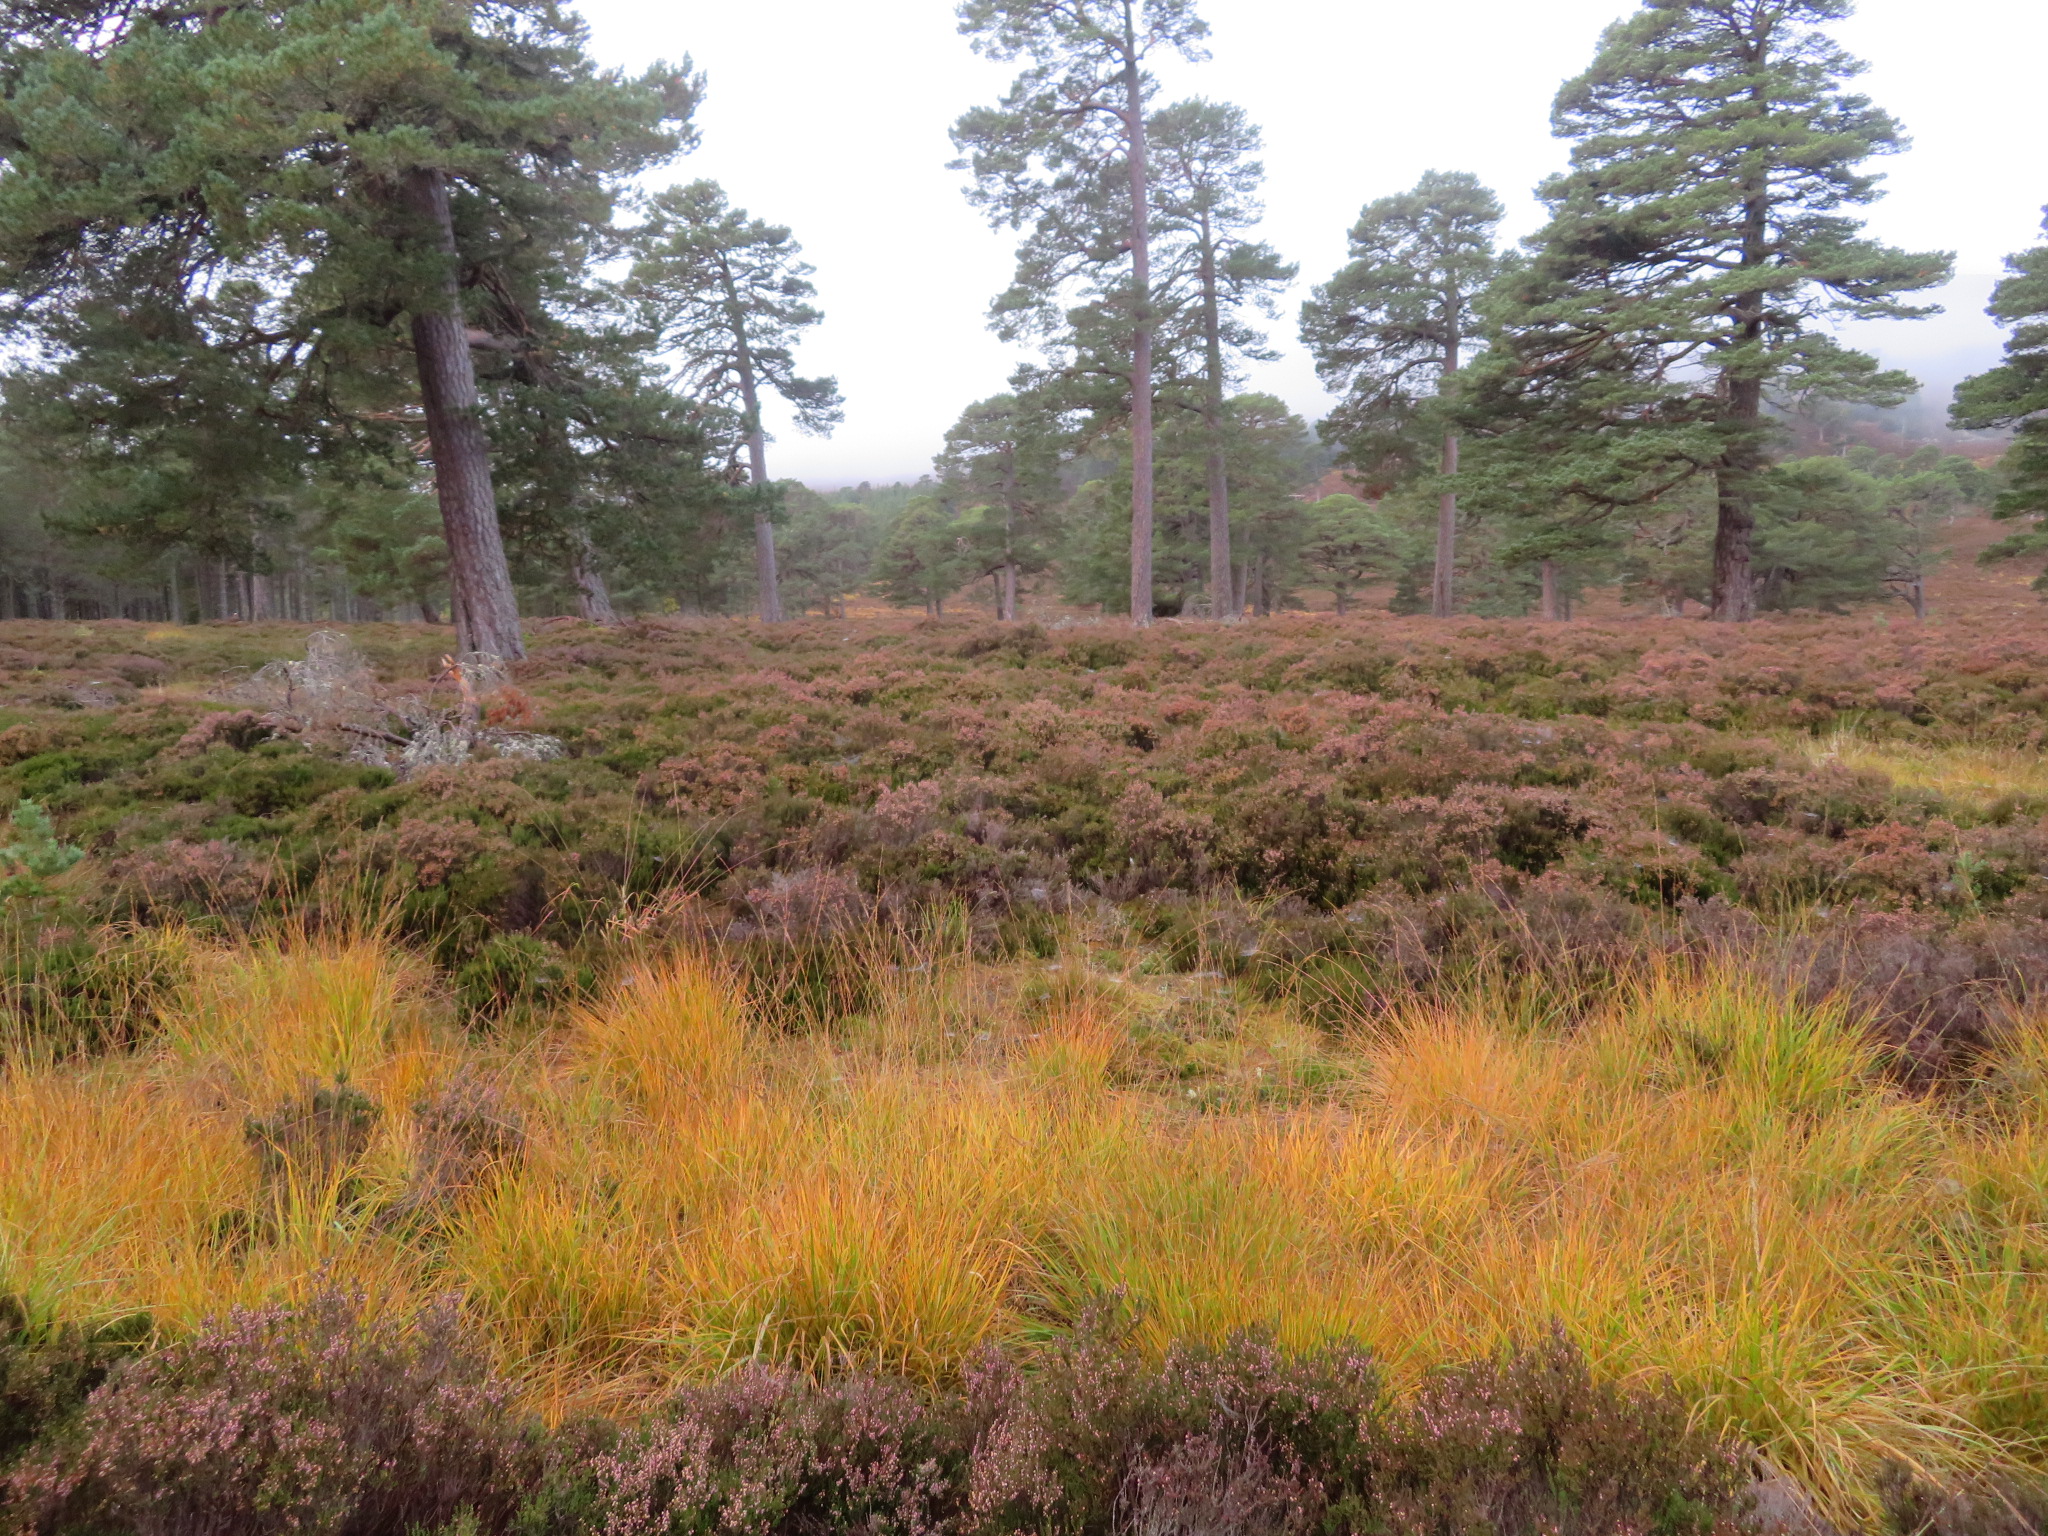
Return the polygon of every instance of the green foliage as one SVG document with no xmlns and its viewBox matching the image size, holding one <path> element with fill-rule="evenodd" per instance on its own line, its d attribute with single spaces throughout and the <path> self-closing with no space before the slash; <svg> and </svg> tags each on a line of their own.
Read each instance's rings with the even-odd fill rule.
<svg viewBox="0 0 2048 1536">
<path fill-rule="evenodd" d="M 959 558 L 966 578 L 1009 572 L 1009 580 L 1043 571 L 1051 564 L 1058 532 L 1059 488 L 1056 427 L 1038 400 L 1006 393 L 970 405 L 947 433 L 943 450 L 934 461 L 949 499 L 962 508 Z"/>
<path fill-rule="evenodd" d="M 2008 482 L 1993 507 L 1996 517 L 2023 520 L 2024 526 L 1984 554 L 1986 560 L 2038 558 L 2048 551 L 2048 243 L 2007 258 L 2008 276 L 1998 284 L 1986 313 L 2012 328 L 2002 365 L 1959 384 L 1952 412 L 1953 424 L 1967 429 L 2016 428 L 2014 442 L 2003 460 Z M 2034 582 L 2037 590 L 2048 591 L 2048 569 Z"/>
<path fill-rule="evenodd" d="M 1469 173 L 1429 171 L 1412 190 L 1367 203 L 1349 234 L 1351 260 L 1303 305 L 1300 329 L 1324 384 L 1340 396 L 1339 404 L 1317 428 L 1325 440 L 1340 446 L 1342 460 L 1383 486 L 1435 469 L 1443 426 L 1431 404 L 1458 365 L 1478 322 L 1473 305 L 1503 268 L 1493 242 L 1503 211 L 1496 196 Z"/>
<path fill-rule="evenodd" d="M 634 263 L 624 288 L 698 405 L 732 418 L 728 452 L 734 461 L 760 426 L 758 392 L 771 389 L 789 404 L 803 430 L 825 434 L 843 418 L 835 380 L 797 376 L 793 351 L 801 335 L 823 318 L 815 306 L 811 270 L 787 227 L 771 225 L 731 206 L 718 184 L 703 179 L 655 194 L 633 239 Z"/>
<path fill-rule="evenodd" d="M 814 606 L 827 617 L 844 616 L 845 597 L 865 585 L 880 541 L 878 519 L 863 506 L 828 499 L 791 482 L 782 487 L 785 518 L 778 545 L 779 566 L 784 596 L 800 611 Z"/>
<path fill-rule="evenodd" d="M 1808 396 L 1896 402 L 1912 382 L 1839 347 L 1820 327 L 1833 318 L 1922 315 L 1904 297 L 1943 282 L 1950 268 L 1945 254 L 1901 252 L 1864 238 L 1842 209 L 1872 202 L 1878 187 L 1863 162 L 1901 145 L 1894 121 L 1844 85 L 1861 68 L 1821 28 L 1847 13 L 1845 0 L 1784 0 L 1733 8 L 1703 0 L 1652 0 L 1607 31 L 1591 69 L 1562 87 L 1552 115 L 1557 133 L 1573 141 L 1572 168 L 1542 186 L 1551 221 L 1530 243 L 1534 254 L 1503 277 L 1486 301 L 1493 347 L 1478 366 L 1467 422 L 1494 438 L 1479 486 L 1491 501 L 1520 506 L 1539 519 L 1651 504 L 1697 474 L 1711 477 L 1717 489 L 1716 614 L 1746 618 L 1753 595 L 1747 548 L 1771 432 L 1764 401 Z"/>
<path fill-rule="evenodd" d="M 431 0 L 394 0 L 371 8 L 329 0 L 289 0 L 279 5 L 198 10 L 175 25 L 118 3 L 46 9 L 8 31 L 0 122 L 10 173 L 0 180 L 0 283 L 13 325 L 37 347 L 10 380 L 9 405 L 42 450 L 77 471 L 65 525 L 154 553 L 182 549 L 264 571 L 266 541 L 300 518 L 309 486 L 350 485 L 416 463 L 417 399 L 410 319 L 440 305 L 447 260 L 408 205 L 403 187 L 421 176 L 448 181 L 467 320 L 488 347 L 508 357 L 549 336 L 604 242 L 619 185 L 680 147 L 699 84 L 686 72 L 658 67 L 636 81 L 597 68 L 584 52 L 581 25 L 546 0 L 493 0 L 452 10 Z M 486 370 L 486 414 L 503 401 Z"/>
<path fill-rule="evenodd" d="M 1263 614 L 1280 604 L 1301 576 L 1296 557 L 1304 532 L 1302 505 L 1294 493 L 1315 474 L 1313 445 L 1306 424 L 1274 396 L 1246 393 L 1224 403 L 1221 441 L 1231 496 L 1234 554 L 1247 601 Z M 1182 613 L 1209 582 L 1208 432 L 1199 414 L 1179 411 L 1161 423 L 1156 464 L 1154 611 Z M 1114 474 L 1083 486 L 1068 508 L 1069 532 L 1061 563 L 1062 588 L 1073 601 L 1104 604 L 1105 612 L 1127 612 L 1130 564 L 1127 528 L 1119 535 L 1120 506 L 1128 508 L 1130 469 L 1127 455 Z"/>
<path fill-rule="evenodd" d="M 925 496 L 913 500 L 892 521 L 872 564 L 873 591 L 886 602 L 899 605 L 917 605 L 933 616 L 943 612 L 943 603 L 974 574 L 972 552 L 967 548 L 962 527 L 939 497 Z"/>
<path fill-rule="evenodd" d="M 17 801 L 9 820 L 17 839 L 8 845 L 0 845 L 0 871 L 13 871 L 0 880 L 0 899 L 40 894 L 45 881 L 69 869 L 85 856 L 83 849 L 60 841 L 48 812 L 34 800 L 25 797 Z"/>
<path fill-rule="evenodd" d="M 1421 555 L 1422 547 L 1414 526 L 1396 521 L 1378 506 L 1338 493 L 1307 505 L 1303 512 L 1304 535 L 1298 555 L 1310 577 L 1331 586 L 1338 614 L 1348 612 L 1352 590 L 1359 585 L 1394 579 Z"/>
<path fill-rule="evenodd" d="M 578 979 L 559 948 L 529 934 L 499 934 L 487 940 L 473 957 L 458 968 L 454 978 L 458 998 L 467 1014 L 486 1019 L 555 1007 L 576 994 Z"/>
</svg>

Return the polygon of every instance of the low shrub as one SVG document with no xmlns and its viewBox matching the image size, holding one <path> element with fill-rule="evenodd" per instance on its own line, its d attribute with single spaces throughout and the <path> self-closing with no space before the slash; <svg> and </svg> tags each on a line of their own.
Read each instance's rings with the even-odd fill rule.
<svg viewBox="0 0 2048 1536">
<path fill-rule="evenodd" d="M 17 1529 L 42 1535 L 104 1530 L 159 1536 L 228 1531 L 240 1536 L 370 1536 L 437 1528 L 466 1515 L 480 1532 L 504 1531 L 538 1475 L 538 1446 L 511 1405 L 509 1391 L 462 1335 L 453 1303 L 437 1304 L 416 1317 L 373 1317 L 363 1297 L 326 1289 L 302 1305 L 236 1313 L 187 1340 L 142 1358 L 94 1391 L 70 1436 L 38 1448 L 11 1473 L 5 1485 Z"/>
<path fill-rule="evenodd" d="M 1277 1536 L 1290 1532 L 1420 1535 L 1482 1530 L 1505 1536 L 1732 1533 L 1740 1529 L 1750 1476 L 1736 1447 L 1689 1426 L 1685 1405 L 1667 1390 L 1596 1385 L 1580 1355 L 1561 1339 L 1434 1377 L 1407 1402 L 1385 1399 L 1369 1359 L 1341 1343 L 1292 1356 L 1250 1333 L 1213 1348 L 1183 1343 L 1156 1360 L 1127 1347 L 1099 1311 L 1080 1333 L 1024 1370 L 998 1353 L 980 1356 L 956 1391 L 922 1396 L 894 1381 L 858 1375 L 825 1383 L 753 1366 L 682 1396 L 667 1413 L 590 1462 L 585 1499 L 606 1536 L 679 1536 L 700 1532 L 798 1533 L 831 1530 L 986 1533 L 1061 1531 L 1077 1536 Z"/>
</svg>

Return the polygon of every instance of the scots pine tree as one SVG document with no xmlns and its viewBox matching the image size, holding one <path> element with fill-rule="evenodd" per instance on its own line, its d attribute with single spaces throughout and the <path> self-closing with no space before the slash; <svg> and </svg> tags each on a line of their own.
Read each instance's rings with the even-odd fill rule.
<svg viewBox="0 0 2048 1536">
<path fill-rule="evenodd" d="M 1320 429 L 1326 440 L 1341 445 L 1343 460 L 1382 482 L 1406 479 L 1424 469 L 1424 439 L 1435 439 L 1437 467 L 1447 479 L 1459 468 L 1459 437 L 1433 406 L 1449 389 L 1477 329 L 1476 301 L 1502 270 L 1494 235 L 1504 212 L 1494 194 L 1469 173 L 1429 171 L 1411 191 L 1366 204 L 1349 235 L 1352 260 L 1303 305 L 1302 333 L 1325 383 L 1343 398 Z M 1440 492 L 1431 609 L 1436 618 L 1451 616 L 1458 508 L 1456 490 L 1448 485 Z"/>
<path fill-rule="evenodd" d="M 661 349 L 674 359 L 679 385 L 700 403 L 735 415 L 757 501 L 754 523 L 760 618 L 769 623 L 782 620 L 773 523 L 774 487 L 768 476 L 761 402 L 764 391 L 772 391 L 788 402 L 801 429 L 825 435 L 842 420 L 842 401 L 834 378 L 802 378 L 795 373 L 794 350 L 803 332 L 821 321 L 809 267 L 787 227 L 771 225 L 731 206 L 719 185 L 703 180 L 656 194 L 639 235 L 627 292 L 643 307 Z"/>
<path fill-rule="evenodd" d="M 1956 426 L 1972 430 L 2014 428 L 2015 437 L 2003 460 L 2009 482 L 1992 507 L 1995 517 L 2026 520 L 2028 525 L 1985 552 L 1986 560 L 2037 557 L 2048 552 L 2048 242 L 2007 259 L 2008 275 L 1995 289 L 1987 313 L 2012 328 L 2002 365 L 1966 380 L 1957 389 L 1951 418 Z M 2035 589 L 2048 591 L 2048 570 L 2036 579 Z"/>
<path fill-rule="evenodd" d="M 1004 393 L 969 406 L 946 434 L 944 449 L 933 462 L 949 494 L 966 512 L 963 538 L 969 550 L 980 554 L 981 573 L 994 576 L 998 588 L 997 619 L 1015 620 L 1019 576 L 1043 570 L 1050 563 L 1053 514 L 1060 498 L 1056 428 L 1034 402 Z"/>
<path fill-rule="evenodd" d="M 109 409 L 138 424 L 126 461 L 148 454 L 152 407 L 191 411 L 189 381 L 228 377 L 237 387 L 203 397 L 233 417 L 221 439 L 270 462 L 345 452 L 368 439 L 385 459 L 422 422 L 429 442 L 463 646 L 523 655 L 471 347 L 503 340 L 479 324 L 484 299 L 522 270 L 576 265 L 606 223 L 620 182 L 678 149 L 698 85 L 686 72 L 658 69 L 636 81 L 593 66 L 579 25 L 550 0 L 275 0 L 267 4 L 144 7 L 108 0 L 14 9 L 0 47 L 0 285 L 11 325 L 41 348 L 36 361 L 78 437 L 93 437 Z M 242 487 L 201 485 L 173 516 L 202 525 Z M 99 355 L 91 339 L 120 334 L 128 344 Z"/>
<path fill-rule="evenodd" d="M 1060 337 L 1069 330 L 1070 294 L 1078 286 L 1094 299 L 1093 319 L 1111 332 L 1080 349 L 1119 357 L 1126 385 L 1132 459 L 1129 593 L 1132 622 L 1142 627 L 1151 621 L 1154 416 L 1153 346 L 1156 323 L 1152 267 L 1147 107 L 1155 88 L 1147 60 L 1168 51 L 1196 60 L 1207 29 L 1189 0 L 962 0 L 958 26 L 979 53 L 1000 61 L 1024 60 L 1024 67 L 998 106 L 966 112 L 953 126 L 953 140 L 975 180 L 967 196 L 997 227 L 1028 228 L 1012 288 L 996 301 L 991 318 L 1000 335 Z"/>
<path fill-rule="evenodd" d="M 1242 318 L 1247 305 L 1272 315 L 1274 293 L 1293 280 L 1297 269 L 1267 245 L 1244 235 L 1263 217 L 1258 195 L 1263 178 L 1259 132 L 1239 107 L 1190 98 L 1154 113 L 1147 129 L 1157 171 L 1152 181 L 1156 221 L 1165 260 L 1161 263 L 1160 308 L 1174 315 L 1181 345 L 1168 350 L 1196 355 L 1197 398 L 1207 444 L 1211 613 L 1232 621 L 1232 546 L 1226 449 L 1225 402 L 1236 359 L 1270 360 L 1264 336 Z"/>
<path fill-rule="evenodd" d="M 1867 160 L 1903 147 L 1897 123 L 1848 86 L 1862 68 L 1823 29 L 1850 14 L 1849 0 L 1646 0 L 1640 11 L 1608 28 L 1591 68 L 1562 88 L 1553 109 L 1554 132 L 1573 141 L 1571 168 L 1540 188 L 1551 220 L 1529 243 L 1533 259 L 1505 278 L 1491 299 L 1493 345 L 1468 396 L 1532 499 L 1609 508 L 1652 503 L 1694 477 L 1710 478 L 1716 499 L 1712 616 L 1726 621 L 1750 618 L 1757 598 L 1750 549 L 1774 438 L 1766 402 L 1791 394 L 1897 400 L 1911 384 L 1834 343 L 1820 326 L 1831 319 L 1923 316 L 1905 297 L 1946 281 L 1949 256 L 1896 250 L 1864 237 L 1850 210 L 1879 195 Z"/>
</svg>

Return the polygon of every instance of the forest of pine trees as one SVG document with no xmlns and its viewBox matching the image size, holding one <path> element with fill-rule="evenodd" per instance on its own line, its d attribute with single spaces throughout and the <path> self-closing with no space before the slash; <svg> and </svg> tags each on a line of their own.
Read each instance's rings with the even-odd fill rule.
<svg viewBox="0 0 2048 1536">
<path fill-rule="evenodd" d="M 2022 524 L 1993 554 L 2038 558 L 2048 498 L 2041 469 L 2044 246 L 2014 257 L 1991 313 L 2013 332 L 2007 361 L 1962 386 L 1943 442 L 1903 442 L 1884 422 L 1918 383 L 1835 339 L 1835 321 L 1923 315 L 1951 260 L 1876 243 L 1858 221 L 1903 130 L 1851 84 L 1860 67 L 1831 36 L 1838 0 L 1650 0 L 1596 41 L 1588 71 L 1559 88 L 1551 122 L 1571 161 L 1537 190 L 1548 220 L 1516 249 L 1501 242 L 1498 193 L 1455 167 L 1367 191 L 1342 268 L 1311 287 L 1297 330 L 1335 404 L 1316 423 L 1247 386 L 1247 366 L 1272 358 L 1294 263 L 1261 239 L 1262 134 L 1238 106 L 1162 96 L 1157 68 L 1203 61 L 1207 29 L 1191 0 L 965 0 L 958 21 L 968 47 L 1016 70 L 1009 90 L 952 125 L 969 204 L 1016 239 L 1015 274 L 986 315 L 997 336 L 1028 349 L 1004 392 L 964 406 L 917 483 L 821 491 L 775 475 L 763 403 L 826 435 L 843 416 L 837 381 L 802 373 L 803 339 L 823 320 L 798 239 L 703 180 L 658 184 L 695 142 L 703 78 L 688 60 L 632 76 L 599 66 L 574 18 L 537 0 L 351 7 L 284 1 L 173 13 L 106 3 L 18 10 L 0 47 L 0 289 L 11 336 L 0 413 L 0 617 L 453 621 L 465 646 L 518 655 L 520 614 L 834 616 L 850 603 L 1233 620 L 1296 605 L 1562 617 L 1593 587 L 1647 611 L 1742 621 L 1758 611 L 1900 600 L 1922 616 L 1942 523 L 1977 505 Z"/>
</svg>

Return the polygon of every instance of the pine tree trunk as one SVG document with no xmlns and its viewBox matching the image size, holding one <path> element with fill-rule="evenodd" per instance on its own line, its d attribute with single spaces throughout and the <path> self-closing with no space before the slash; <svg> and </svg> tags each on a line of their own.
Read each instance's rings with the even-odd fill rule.
<svg viewBox="0 0 2048 1536">
<path fill-rule="evenodd" d="M 1456 550 L 1457 500 L 1455 491 L 1445 490 L 1440 496 L 1432 591 L 1432 616 L 1442 619 L 1452 616 L 1454 604 L 1453 586 Z M 1441 366 L 1444 388 L 1459 369 L 1462 340 L 1457 312 L 1453 308 L 1446 317 L 1451 328 Z M 1459 466 L 1459 440 L 1455 434 L 1446 434 L 1441 451 L 1441 472 L 1447 476 L 1456 474 Z"/>
<path fill-rule="evenodd" d="M 1716 468 L 1717 514 L 1710 619 L 1723 622 L 1747 622 L 1754 617 L 1755 591 L 1751 567 L 1751 549 L 1755 523 L 1756 482 L 1763 465 L 1758 440 L 1763 400 L 1762 378 L 1724 368 L 1720 377 L 1728 407 L 1724 420 L 1736 428 Z M 1761 267 L 1769 261 L 1769 184 L 1758 178 L 1745 189 L 1742 267 Z M 1766 300 L 1761 290 L 1737 294 L 1731 310 L 1738 319 L 1735 337 L 1744 353 L 1762 346 Z"/>
<path fill-rule="evenodd" d="M 267 575 L 257 572 L 250 572 L 247 578 L 250 599 L 249 608 L 252 621 L 267 622 L 274 618 L 271 583 Z"/>
<path fill-rule="evenodd" d="M 609 595 L 608 587 L 596 562 L 596 552 L 587 532 L 579 527 L 572 536 L 570 560 L 572 582 L 576 588 L 579 614 L 584 620 L 606 626 L 617 625 L 618 619 Z"/>
<path fill-rule="evenodd" d="M 1909 590 L 1911 603 L 1916 620 L 1924 622 L 1927 616 L 1927 604 L 1924 578 L 1917 577 L 1911 582 Z"/>
<path fill-rule="evenodd" d="M 1541 592 L 1539 613 L 1542 620 L 1553 621 L 1559 619 L 1558 593 L 1555 561 L 1546 558 L 1540 564 Z"/>
<path fill-rule="evenodd" d="M 1150 298 L 1148 174 L 1143 94 L 1139 72 L 1132 0 L 1125 0 L 1125 129 L 1128 141 L 1134 331 L 1131 376 L 1131 438 L 1133 455 L 1130 604 L 1132 625 L 1143 628 L 1152 624 L 1154 460 L 1152 373 L 1153 334 Z"/>
<path fill-rule="evenodd" d="M 765 451 L 765 429 L 761 417 L 757 375 L 748 333 L 747 318 L 729 267 L 722 256 L 717 259 L 725 295 L 727 319 L 735 347 L 747 439 L 750 481 L 757 489 L 768 485 Z M 755 523 L 756 567 L 759 616 L 764 623 L 777 623 L 783 619 L 773 524 L 764 510 L 757 512 Z"/>
<path fill-rule="evenodd" d="M 1012 561 L 1006 563 L 1000 570 L 999 602 L 999 619 L 1006 621 L 1015 621 L 1017 617 L 1018 572 L 1016 563 Z"/>
<path fill-rule="evenodd" d="M 759 593 L 759 613 L 763 622 L 778 623 L 784 618 L 779 591 L 779 579 L 773 522 L 761 512 L 755 519 L 756 570 Z M 757 426 L 749 440 L 752 480 L 757 485 L 766 485 L 765 446 L 763 430 Z"/>
<path fill-rule="evenodd" d="M 1343 582 L 1339 582 L 1334 585 L 1334 594 L 1335 612 L 1340 618 L 1348 613 L 1348 588 Z"/>
<path fill-rule="evenodd" d="M 425 238 L 434 241 L 444 265 L 438 296 L 414 313 L 411 328 L 459 624 L 458 646 L 512 660 L 525 656 L 517 605 L 495 506 L 488 443 L 481 417 L 473 363 L 460 299 L 458 264 L 446 177 L 436 168 L 408 172 L 403 183 L 406 202 Z"/>
<path fill-rule="evenodd" d="M 1207 485 L 1209 512 L 1210 569 L 1209 583 L 1212 596 L 1212 618 L 1228 623 L 1239 617 L 1227 600 L 1231 590 L 1231 547 L 1227 464 L 1223 443 L 1224 383 L 1216 254 L 1207 208 L 1202 211 L 1200 228 L 1205 367 L 1203 420 L 1207 446 Z"/>
<path fill-rule="evenodd" d="M 1713 554 L 1713 586 L 1710 619 L 1723 622 L 1747 622 L 1754 617 L 1754 586 L 1751 555 L 1754 526 L 1755 481 L 1758 468 L 1753 450 L 1745 443 L 1729 447 L 1717 468 L 1717 518 Z M 1752 396 L 1752 405 L 1760 404 L 1760 386 L 1753 381 L 1735 381 L 1730 394 L 1746 393 Z M 1741 420 L 1742 406 L 1739 401 L 1731 413 Z M 1754 408 L 1746 414 L 1752 423 L 1760 413 Z"/>
</svg>

